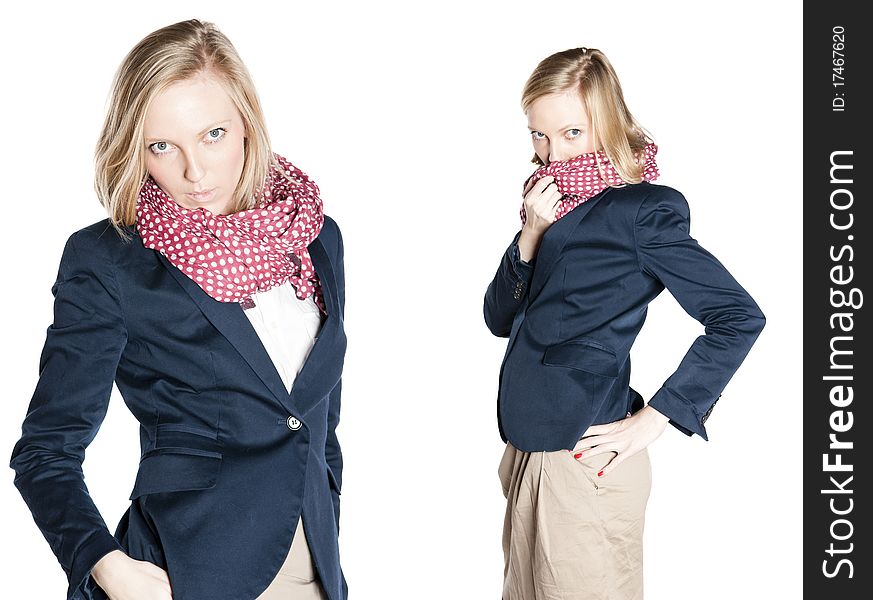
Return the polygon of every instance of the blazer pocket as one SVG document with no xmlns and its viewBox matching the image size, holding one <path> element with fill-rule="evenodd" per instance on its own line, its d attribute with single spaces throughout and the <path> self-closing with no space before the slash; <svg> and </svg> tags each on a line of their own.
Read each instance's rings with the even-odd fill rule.
<svg viewBox="0 0 873 600">
<path fill-rule="evenodd" d="M 544 353 L 543 364 L 551 366 L 566 367 L 615 379 L 618 375 L 617 359 L 614 351 L 595 340 L 580 338 L 548 347 Z"/>
<path fill-rule="evenodd" d="M 202 450 L 220 455 L 221 451 L 221 444 L 218 440 L 218 434 L 217 430 L 206 429 L 185 424 L 165 423 L 159 423 L 155 430 L 155 449 L 168 448 L 185 448 Z"/>
<path fill-rule="evenodd" d="M 141 458 L 133 490 L 129 497 L 130 501 L 140 496 L 154 493 L 206 489 L 214 487 L 217 482 L 222 462 L 222 453 L 196 449 L 176 447 L 177 448 L 155 448 L 145 453 Z"/>
</svg>

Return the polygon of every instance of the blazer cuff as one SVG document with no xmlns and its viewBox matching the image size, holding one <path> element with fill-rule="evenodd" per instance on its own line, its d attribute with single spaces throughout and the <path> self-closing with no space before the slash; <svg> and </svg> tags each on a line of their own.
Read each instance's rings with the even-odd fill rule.
<svg viewBox="0 0 873 600">
<path fill-rule="evenodd" d="M 695 407 L 663 386 L 649 401 L 648 405 L 669 418 L 670 424 L 683 433 L 689 436 L 696 434 L 708 441 L 708 437 L 704 425 L 711 412 L 712 406 L 705 415 L 699 415 Z"/>
<path fill-rule="evenodd" d="M 527 262 L 521 259 L 520 254 L 520 250 L 517 241 L 514 241 L 508 249 L 508 255 L 511 269 L 515 277 L 515 290 L 523 295 L 529 287 L 531 281 L 534 268 L 535 258 L 533 258 L 531 262 Z"/>
<path fill-rule="evenodd" d="M 125 551 L 117 539 L 107 530 L 100 530 L 80 548 L 75 555 L 69 577 L 68 600 L 75 600 L 91 598 L 91 585 L 87 585 L 91 574 L 91 570 L 94 566 L 103 556 L 116 549 Z"/>
</svg>

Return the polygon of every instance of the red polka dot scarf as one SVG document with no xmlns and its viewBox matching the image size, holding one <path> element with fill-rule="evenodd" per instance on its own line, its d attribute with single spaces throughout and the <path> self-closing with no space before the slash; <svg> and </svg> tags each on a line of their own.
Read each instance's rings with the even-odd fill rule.
<svg viewBox="0 0 873 600">
<path fill-rule="evenodd" d="M 598 156 L 605 175 L 605 179 L 601 176 L 593 151 L 568 160 L 554 161 L 537 169 L 525 183 L 525 187 L 529 181 L 536 181 L 547 176 L 553 176 L 559 192 L 564 195 L 559 202 L 556 212 L 556 220 L 560 219 L 579 205 L 608 187 L 625 184 L 603 151 L 597 151 Z M 644 147 L 645 161 L 643 169 L 643 178 L 647 181 L 653 181 L 660 175 L 655 160 L 657 147 L 653 142 Z M 522 224 L 527 220 L 523 204 L 520 213 Z"/>
<path fill-rule="evenodd" d="M 254 307 L 252 294 L 280 285 L 289 280 L 296 290 L 296 297 L 302 300 L 313 294 L 316 304 L 326 314 L 322 290 L 306 247 L 320 234 L 323 223 L 323 206 L 317 185 L 305 174 L 281 156 L 273 153 L 280 169 L 272 164 L 262 200 L 253 208 L 226 215 L 215 215 L 205 207 L 190 209 L 182 206 L 169 197 L 150 176 L 140 190 L 137 208 L 137 229 L 145 247 L 159 251 L 214 299 L 224 302 L 239 302 L 245 308 Z"/>
</svg>

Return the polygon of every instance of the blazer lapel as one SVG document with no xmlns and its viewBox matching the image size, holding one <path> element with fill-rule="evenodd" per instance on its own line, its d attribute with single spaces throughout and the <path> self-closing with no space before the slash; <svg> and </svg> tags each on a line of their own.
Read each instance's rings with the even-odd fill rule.
<svg viewBox="0 0 873 600">
<path fill-rule="evenodd" d="M 539 250 L 535 259 L 536 264 L 528 293 L 528 305 L 533 302 L 536 296 L 542 289 L 557 262 L 563 248 L 570 236 L 582 220 L 599 201 L 613 189 L 609 187 L 602 192 L 579 205 L 547 229 L 541 241 Z"/>
<path fill-rule="evenodd" d="M 322 326 L 317 340 L 295 381 L 289 394 L 273 362 L 254 328 L 239 303 L 218 301 L 211 297 L 195 282 L 169 261 L 162 253 L 155 251 L 161 261 L 207 318 L 230 342 L 287 411 L 296 416 L 302 416 L 305 412 L 304 407 L 298 404 L 303 395 L 298 388 L 307 386 L 304 382 L 313 378 L 312 373 L 320 371 L 319 364 L 329 352 L 336 334 L 338 315 L 337 289 L 330 260 L 320 240 L 316 238 L 308 247 L 315 270 L 322 284 L 328 316 Z"/>
<path fill-rule="evenodd" d="M 316 341 L 308 357 L 293 383 L 290 395 L 292 404 L 296 407 L 300 415 L 305 415 L 311 407 L 332 390 L 340 378 L 346 346 L 346 341 L 340 311 L 337 284 L 332 263 L 320 239 L 316 238 L 308 248 L 315 270 L 319 277 L 324 295 L 328 314 L 322 325 Z"/>
</svg>

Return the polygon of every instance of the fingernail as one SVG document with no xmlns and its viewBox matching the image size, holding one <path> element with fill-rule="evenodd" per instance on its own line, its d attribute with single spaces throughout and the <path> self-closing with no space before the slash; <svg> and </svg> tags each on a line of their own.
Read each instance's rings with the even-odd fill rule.
<svg viewBox="0 0 873 600">
<path fill-rule="evenodd" d="M 598 476 L 602 476 L 603 475 L 603 471 L 601 470 L 602 471 L 598 472 Z"/>
<path fill-rule="evenodd" d="M 574 458 L 578 459 L 581 458 L 582 454 L 581 452 L 574 454 Z"/>
</svg>

